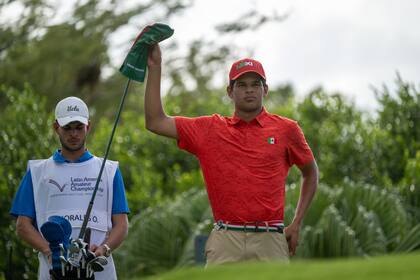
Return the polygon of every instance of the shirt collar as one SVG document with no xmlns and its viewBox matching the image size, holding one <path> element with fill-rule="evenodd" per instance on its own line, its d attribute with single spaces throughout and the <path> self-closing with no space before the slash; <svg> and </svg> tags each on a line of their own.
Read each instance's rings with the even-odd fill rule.
<svg viewBox="0 0 420 280">
<path fill-rule="evenodd" d="M 237 125 L 241 120 L 235 113 L 234 115 L 230 120 L 231 125 Z"/>
<path fill-rule="evenodd" d="M 80 158 L 74 161 L 71 161 L 63 157 L 62 153 L 61 155 L 61 150 L 57 150 L 54 154 L 53 156 L 53 160 L 58 163 L 78 163 L 86 161 L 92 158 L 93 156 L 87 149 Z"/>
<path fill-rule="evenodd" d="M 268 113 L 265 108 L 266 107 L 263 107 L 261 113 L 255 118 L 257 122 L 258 122 L 261 127 L 264 127 L 267 123 L 268 117 Z"/>
<path fill-rule="evenodd" d="M 257 117 L 250 122 L 253 122 L 255 121 L 263 128 L 266 123 L 267 118 L 268 114 L 265 108 L 266 107 L 262 107 L 262 110 L 259 115 L 255 116 Z M 230 122 L 232 125 L 236 125 L 242 121 L 235 113 L 233 117 L 231 118 Z"/>
</svg>

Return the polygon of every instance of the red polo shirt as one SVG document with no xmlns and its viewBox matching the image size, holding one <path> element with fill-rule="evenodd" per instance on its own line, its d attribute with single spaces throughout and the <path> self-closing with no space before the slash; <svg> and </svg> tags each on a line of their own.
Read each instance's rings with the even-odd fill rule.
<svg viewBox="0 0 420 280">
<path fill-rule="evenodd" d="M 183 149 L 195 155 L 199 160 L 206 184 L 209 199 L 215 221 L 221 220 L 231 222 L 246 222 L 283 220 L 284 213 L 285 183 L 289 169 L 293 164 L 302 165 L 309 163 L 314 159 L 311 151 L 297 122 L 277 115 L 269 114 L 265 109 L 251 122 L 247 123 L 236 117 L 224 117 L 216 115 L 193 118 L 175 117 L 178 136 L 178 146 Z"/>
</svg>

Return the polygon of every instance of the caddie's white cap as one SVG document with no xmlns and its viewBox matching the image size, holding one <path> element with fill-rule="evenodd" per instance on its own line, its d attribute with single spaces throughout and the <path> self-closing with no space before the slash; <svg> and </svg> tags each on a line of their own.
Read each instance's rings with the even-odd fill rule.
<svg viewBox="0 0 420 280">
<path fill-rule="evenodd" d="M 71 122 L 78 121 L 86 125 L 88 125 L 89 118 L 89 114 L 87 105 L 79 98 L 71 96 L 66 98 L 62 100 L 56 105 L 55 112 L 55 117 L 58 123 L 61 127 L 66 125 Z"/>
</svg>

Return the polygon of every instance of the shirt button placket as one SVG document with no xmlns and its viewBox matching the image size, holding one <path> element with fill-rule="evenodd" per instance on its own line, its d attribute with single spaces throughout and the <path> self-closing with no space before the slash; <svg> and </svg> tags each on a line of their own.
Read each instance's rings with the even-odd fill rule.
<svg viewBox="0 0 420 280">
<path fill-rule="evenodd" d="M 249 129 L 250 125 L 249 123 L 245 123 L 244 128 L 244 137 L 245 145 L 247 146 L 249 145 L 248 140 Z"/>
</svg>

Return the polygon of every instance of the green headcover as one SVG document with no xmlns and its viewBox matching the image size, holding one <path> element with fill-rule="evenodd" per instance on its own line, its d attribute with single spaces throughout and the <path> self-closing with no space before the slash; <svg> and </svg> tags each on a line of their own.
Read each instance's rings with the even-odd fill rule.
<svg viewBox="0 0 420 280">
<path fill-rule="evenodd" d="M 144 82 L 146 71 L 149 47 L 154 44 L 164 40 L 170 37 L 175 31 L 167 25 L 159 23 L 156 23 L 152 25 L 146 26 L 138 36 L 126 57 L 120 69 L 121 73 L 130 79 L 135 80 L 139 82 Z"/>
</svg>

